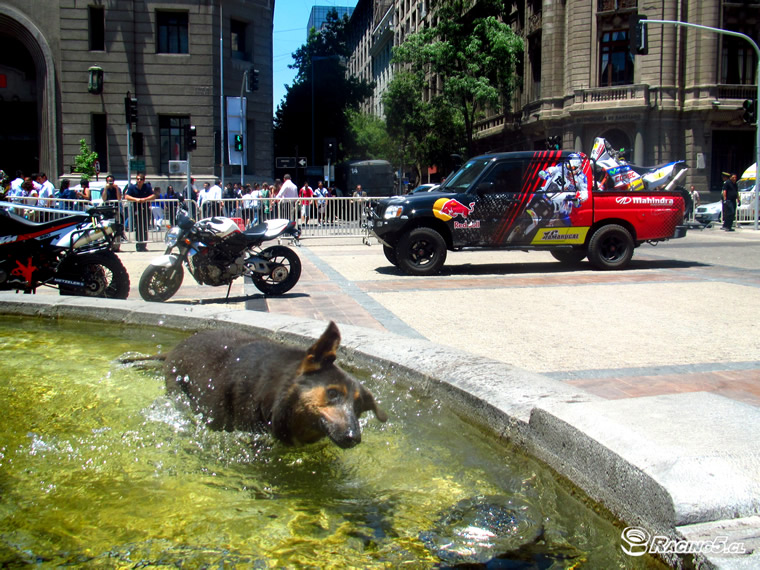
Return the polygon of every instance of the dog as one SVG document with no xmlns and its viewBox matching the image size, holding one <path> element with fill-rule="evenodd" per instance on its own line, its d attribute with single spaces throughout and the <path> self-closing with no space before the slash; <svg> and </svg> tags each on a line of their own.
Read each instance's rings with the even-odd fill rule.
<svg viewBox="0 0 760 570">
<path fill-rule="evenodd" d="M 181 392 L 187 395 L 196 413 L 202 414 L 211 428 L 217 430 L 270 431 L 274 437 L 288 445 L 313 444 L 326 436 L 341 448 L 351 448 L 361 442 L 359 418 L 363 412 L 372 411 L 379 421 L 387 422 L 387 414 L 378 407 L 371 392 L 339 367 L 335 362 L 341 337 L 337 325 L 331 321 L 324 333 L 308 350 L 283 345 L 239 331 L 219 330 L 200 332 L 182 342 L 166 355 L 165 364 L 167 390 L 171 394 Z"/>
</svg>

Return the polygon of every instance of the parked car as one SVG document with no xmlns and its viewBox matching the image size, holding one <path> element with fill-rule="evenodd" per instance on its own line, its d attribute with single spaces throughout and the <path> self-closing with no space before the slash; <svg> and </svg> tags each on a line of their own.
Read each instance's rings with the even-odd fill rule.
<svg viewBox="0 0 760 570">
<path fill-rule="evenodd" d="M 434 191 L 439 188 L 440 184 L 421 184 L 408 193 L 411 194 L 415 194 Z"/>
</svg>

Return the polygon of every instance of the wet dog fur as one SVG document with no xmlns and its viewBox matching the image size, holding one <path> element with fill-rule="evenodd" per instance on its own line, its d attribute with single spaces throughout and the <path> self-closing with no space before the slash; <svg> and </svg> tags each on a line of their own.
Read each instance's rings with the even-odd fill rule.
<svg viewBox="0 0 760 570">
<path fill-rule="evenodd" d="M 202 414 L 211 428 L 219 430 L 270 431 L 276 438 L 289 445 L 309 444 L 328 436 L 338 447 L 349 448 L 361 442 L 359 418 L 364 411 L 372 411 L 381 422 L 387 421 L 387 415 L 377 405 L 371 392 L 335 364 L 341 333 L 332 321 L 324 333 L 308 350 L 288 346 L 238 331 L 220 330 L 200 332 L 182 342 L 166 356 L 166 382 L 169 393 L 183 392 L 187 395 L 195 411 Z"/>
</svg>

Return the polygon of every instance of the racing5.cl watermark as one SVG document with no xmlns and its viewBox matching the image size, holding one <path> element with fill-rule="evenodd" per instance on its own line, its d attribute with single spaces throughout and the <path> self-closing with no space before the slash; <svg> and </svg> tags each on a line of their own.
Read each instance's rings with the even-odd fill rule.
<svg viewBox="0 0 760 570">
<path fill-rule="evenodd" d="M 641 556 L 648 553 L 653 554 L 742 554 L 746 553 L 744 543 L 734 542 L 729 544 L 727 536 L 720 536 L 710 540 L 676 540 L 663 535 L 652 535 L 646 530 L 640 527 L 626 527 L 620 535 L 623 542 L 621 546 L 623 551 L 630 556 Z"/>
</svg>

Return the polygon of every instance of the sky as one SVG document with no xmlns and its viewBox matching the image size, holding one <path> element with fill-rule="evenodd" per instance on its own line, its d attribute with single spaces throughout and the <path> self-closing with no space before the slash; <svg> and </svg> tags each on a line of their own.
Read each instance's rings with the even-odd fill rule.
<svg viewBox="0 0 760 570">
<path fill-rule="evenodd" d="M 299 47 L 306 43 L 307 37 L 307 26 L 312 6 L 356 6 L 358 0 L 275 0 L 275 5 L 273 35 L 273 113 L 286 93 L 284 85 L 291 85 L 296 74 L 295 70 L 289 69 L 288 65 L 293 64 L 292 53 Z"/>
</svg>

